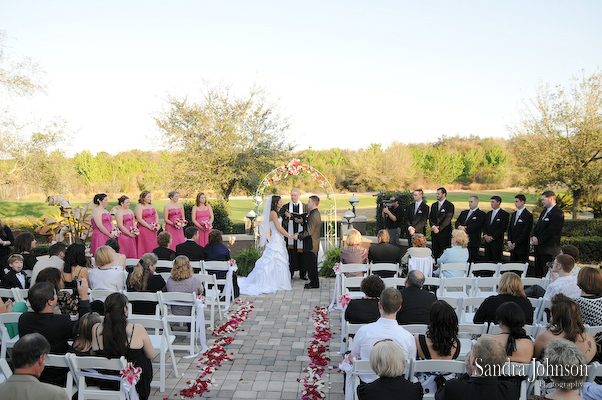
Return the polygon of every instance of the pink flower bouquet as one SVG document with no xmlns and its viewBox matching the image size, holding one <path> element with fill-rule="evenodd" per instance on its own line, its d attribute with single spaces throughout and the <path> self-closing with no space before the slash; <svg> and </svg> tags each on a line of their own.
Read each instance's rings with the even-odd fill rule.
<svg viewBox="0 0 602 400">
<path fill-rule="evenodd" d="M 117 228 L 115 227 L 113 227 L 110 233 L 111 233 L 111 235 L 116 237 L 120 236 L 122 232 Z"/>
<path fill-rule="evenodd" d="M 189 222 L 182 218 L 177 218 L 174 222 L 176 228 L 181 229 L 185 227 L 188 223 Z"/>
<path fill-rule="evenodd" d="M 140 234 L 140 230 L 136 227 L 132 226 L 131 228 L 130 226 L 129 232 L 134 235 L 137 236 Z"/>
<path fill-rule="evenodd" d="M 207 220 L 201 220 L 199 223 L 201 226 L 207 230 L 212 229 L 212 223 Z"/>
<path fill-rule="evenodd" d="M 156 231 L 158 231 L 160 229 L 160 225 L 158 223 L 154 222 L 150 224 L 151 230 Z"/>
</svg>

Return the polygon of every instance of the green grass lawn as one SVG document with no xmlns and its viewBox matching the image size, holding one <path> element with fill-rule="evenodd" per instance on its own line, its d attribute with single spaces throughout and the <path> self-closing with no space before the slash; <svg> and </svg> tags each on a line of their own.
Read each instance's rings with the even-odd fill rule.
<svg viewBox="0 0 602 400">
<path fill-rule="evenodd" d="M 0 218 L 11 226 L 21 226 L 33 224 L 43 216 L 48 215 L 56 215 L 59 209 L 55 206 L 48 206 L 44 199 L 38 200 L 0 200 Z M 460 211 L 468 208 L 468 196 L 477 195 L 480 199 L 480 208 L 485 211 L 490 210 L 489 198 L 495 194 L 503 198 L 502 207 L 510 212 L 514 210 L 514 196 L 519 192 L 511 190 L 492 190 L 488 191 L 464 191 L 448 192 L 448 199 L 456 206 L 456 215 L 459 215 Z M 354 193 L 360 202 L 356 209 L 357 215 L 364 215 L 370 220 L 375 220 L 376 204 L 376 193 Z M 232 198 L 230 202 L 231 218 L 234 223 L 242 222 L 247 213 L 253 208 L 253 202 L 251 198 Z M 342 216 L 351 207 L 348 201 L 353 194 L 349 193 L 335 194 L 338 217 Z M 163 219 L 163 207 L 170 200 L 164 199 L 153 201 L 157 208 L 160 218 Z M 532 209 L 540 195 L 534 194 L 527 194 L 527 206 Z M 88 204 L 91 199 L 70 199 L 70 203 L 74 207 Z M 429 205 L 436 201 L 435 192 L 424 193 L 426 200 Z M 324 209 L 329 204 L 328 199 L 322 197 L 321 208 Z M 109 202 L 108 210 L 117 205 L 115 200 Z M 288 193 L 282 196 L 285 203 L 289 201 L 290 197 Z M 307 196 L 302 196 L 302 201 L 307 202 Z M 131 209 L 135 207 L 135 199 L 133 199 Z"/>
</svg>

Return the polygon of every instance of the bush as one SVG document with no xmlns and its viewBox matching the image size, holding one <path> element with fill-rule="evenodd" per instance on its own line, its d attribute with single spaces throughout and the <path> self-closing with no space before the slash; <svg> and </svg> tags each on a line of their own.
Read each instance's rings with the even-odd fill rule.
<svg viewBox="0 0 602 400">
<path fill-rule="evenodd" d="M 232 223 L 231 234 L 245 234 L 245 223 Z"/>
<path fill-rule="evenodd" d="M 568 219 L 570 220 L 565 220 L 562 231 L 562 235 L 569 238 L 576 237 L 602 236 L 602 219 Z M 535 220 L 535 225 L 537 222 Z"/>
<path fill-rule="evenodd" d="M 333 268 L 336 263 L 340 262 L 341 249 L 336 247 L 329 250 L 325 253 L 325 257 L 323 262 L 319 271 L 319 276 L 326 277 L 334 277 L 335 275 L 334 268 Z"/>
<path fill-rule="evenodd" d="M 40 245 L 36 245 L 32 251 L 32 254 L 37 257 L 47 255 L 49 254 L 49 249 L 50 245 L 48 244 L 44 244 Z"/>
<path fill-rule="evenodd" d="M 238 269 L 236 274 L 239 276 L 246 277 L 253 269 L 255 265 L 255 262 L 259 259 L 261 255 L 258 249 L 254 247 L 250 247 L 249 249 L 243 250 L 234 258 L 237 264 Z"/>
<path fill-rule="evenodd" d="M 229 203 L 224 200 L 208 200 L 208 203 L 212 206 L 214 217 L 213 227 L 225 234 L 232 233 L 232 222 L 229 217 Z M 188 226 L 194 226 L 192 222 L 192 207 L 195 205 L 195 201 L 191 200 L 187 200 L 182 202 L 184 206 L 184 210 L 185 218 L 188 222 Z"/>
<path fill-rule="evenodd" d="M 597 236 L 581 237 L 563 237 L 561 239 L 561 245 L 573 245 L 579 249 L 579 253 L 580 263 L 589 263 L 596 264 L 602 260 L 602 237 Z"/>
</svg>

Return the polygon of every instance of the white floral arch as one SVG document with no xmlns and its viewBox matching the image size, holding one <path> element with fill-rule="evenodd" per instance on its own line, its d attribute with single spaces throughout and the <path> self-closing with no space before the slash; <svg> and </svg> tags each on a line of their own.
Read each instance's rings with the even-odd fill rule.
<svg viewBox="0 0 602 400">
<path fill-rule="evenodd" d="M 336 204 L 336 200 L 333 188 L 329 180 L 321 172 L 297 159 L 293 159 L 285 165 L 275 168 L 266 175 L 257 189 L 256 194 L 254 198 L 255 212 L 257 216 L 261 215 L 260 208 L 263 202 L 263 195 L 266 188 L 280 181 L 294 176 L 299 177 L 310 178 L 315 181 L 318 181 L 320 185 L 326 191 L 326 201 L 321 200 L 320 206 L 327 204 L 328 208 L 325 210 L 321 207 L 322 221 L 324 225 L 325 246 L 324 252 L 338 245 L 337 213 Z"/>
</svg>

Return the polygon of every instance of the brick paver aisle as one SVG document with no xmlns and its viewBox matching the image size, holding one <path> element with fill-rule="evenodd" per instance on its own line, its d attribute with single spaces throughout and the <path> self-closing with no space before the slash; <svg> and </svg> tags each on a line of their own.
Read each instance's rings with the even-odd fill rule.
<svg viewBox="0 0 602 400">
<path fill-rule="evenodd" d="M 309 319 L 315 306 L 329 306 L 335 279 L 321 279 L 321 288 L 316 290 L 306 290 L 302 288 L 306 282 L 294 277 L 292 291 L 262 295 L 255 297 L 242 295 L 241 299 L 252 301 L 255 308 L 242 324 L 244 330 L 237 333 L 234 342 L 227 347 L 228 355 L 234 360 L 224 362 L 217 372 L 213 374 L 217 386 L 211 387 L 211 392 L 202 394 L 202 398 L 225 399 L 301 399 L 302 384 L 296 381 L 303 376 L 303 369 L 310 364 L 306 349 L 310 342 L 314 327 Z M 179 372 L 185 376 L 175 379 L 171 373 L 167 381 L 166 392 L 161 393 L 153 389 L 151 399 L 156 400 L 180 398 L 178 391 L 186 386 L 186 381 L 198 377 L 197 360 L 181 359 L 183 352 L 177 352 Z M 337 354 L 340 335 L 340 310 L 329 314 L 333 338 L 330 343 L 330 351 L 331 365 L 338 365 L 342 357 Z M 335 370 L 325 377 L 326 386 L 325 390 L 327 399 L 342 400 L 343 375 Z M 208 340 L 210 346 L 213 340 Z"/>
</svg>

